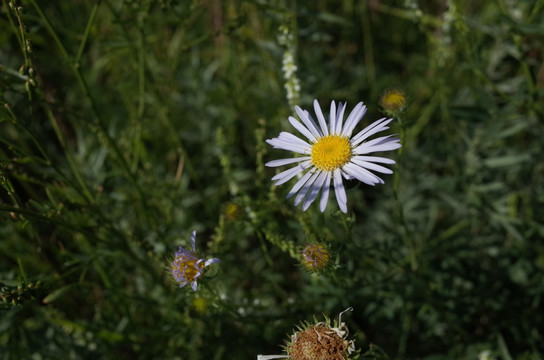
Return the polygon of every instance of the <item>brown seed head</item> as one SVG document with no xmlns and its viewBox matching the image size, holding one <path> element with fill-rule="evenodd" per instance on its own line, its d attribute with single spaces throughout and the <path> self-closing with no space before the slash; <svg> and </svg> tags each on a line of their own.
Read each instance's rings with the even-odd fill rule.
<svg viewBox="0 0 544 360">
<path fill-rule="evenodd" d="M 295 333 L 292 337 L 292 344 L 288 349 L 288 355 L 294 360 L 344 360 L 349 343 L 340 336 L 326 323 L 319 323 L 302 331 Z"/>
</svg>

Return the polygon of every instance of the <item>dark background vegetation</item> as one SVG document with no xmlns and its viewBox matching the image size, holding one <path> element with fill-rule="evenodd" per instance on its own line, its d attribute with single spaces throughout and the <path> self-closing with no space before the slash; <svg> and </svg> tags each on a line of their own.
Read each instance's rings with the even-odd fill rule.
<svg viewBox="0 0 544 360">
<path fill-rule="evenodd" d="M 0 260 L 0 359 L 255 359 L 257 354 L 277 354 L 297 323 L 324 315 L 333 317 L 351 305 L 355 310 L 343 316 L 358 347 L 365 353 L 373 343 L 391 358 L 428 359 L 539 359 L 543 356 L 544 286 L 544 1 L 388 1 L 84 0 L 70 1 L 2 0 L 0 14 Z M 274 188 L 269 181 L 275 172 L 262 163 L 285 155 L 263 143 L 281 131 L 293 131 L 285 119 L 294 112 L 286 98 L 281 60 L 288 50 L 295 55 L 301 87 L 299 106 L 310 109 L 314 97 L 325 107 L 331 100 L 348 101 L 348 111 L 360 100 L 369 106 L 362 125 L 382 117 L 378 102 L 386 89 L 402 89 L 408 101 L 391 131 L 402 134 L 403 147 L 396 155 L 395 176 L 385 176 L 385 184 L 375 188 L 348 182 L 348 216 L 338 212 L 333 198 L 323 215 L 314 204 L 305 214 L 285 198 L 289 184 Z M 196 294 L 189 287 L 178 289 L 166 268 L 178 245 L 187 246 L 193 228 L 197 230 L 197 246 L 203 257 L 222 258 L 201 280 Z M 300 265 L 298 252 L 303 244 L 317 241 L 329 245 L 333 266 L 319 274 L 308 274 Z M 292 37 L 287 43 L 279 41 L 282 25 Z"/>
</svg>

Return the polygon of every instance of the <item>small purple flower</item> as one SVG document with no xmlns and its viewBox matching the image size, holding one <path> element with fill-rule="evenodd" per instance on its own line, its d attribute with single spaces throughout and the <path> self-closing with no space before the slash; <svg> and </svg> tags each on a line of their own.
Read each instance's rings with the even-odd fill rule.
<svg viewBox="0 0 544 360">
<path fill-rule="evenodd" d="M 219 258 L 203 259 L 199 259 L 196 253 L 195 241 L 196 239 L 196 231 L 193 231 L 191 237 L 191 244 L 192 252 L 180 246 L 178 250 L 175 254 L 175 258 L 171 263 L 169 269 L 176 282 L 180 284 L 180 288 L 184 286 L 188 283 L 191 283 L 192 291 L 197 291 L 197 280 L 203 273 L 204 268 L 205 268 L 212 264 L 220 262 Z"/>
</svg>

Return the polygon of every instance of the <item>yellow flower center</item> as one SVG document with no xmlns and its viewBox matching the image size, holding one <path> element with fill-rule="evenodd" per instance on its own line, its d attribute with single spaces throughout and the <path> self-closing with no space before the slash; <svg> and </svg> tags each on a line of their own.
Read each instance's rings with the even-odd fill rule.
<svg viewBox="0 0 544 360">
<path fill-rule="evenodd" d="M 322 171 L 332 171 L 346 164 L 351 159 L 351 148 L 350 143 L 347 137 L 335 135 L 329 135 L 318 139 L 319 140 L 312 146 L 311 155 L 312 164 Z"/>
<path fill-rule="evenodd" d="M 383 94 L 380 102 L 383 108 L 387 110 L 395 111 L 399 110 L 404 106 L 406 99 L 403 93 L 399 90 L 391 90 Z"/>
<path fill-rule="evenodd" d="M 195 276 L 198 274 L 198 270 L 195 268 L 195 264 L 199 259 L 186 259 L 178 258 L 174 265 L 174 269 L 179 271 L 179 272 L 184 274 L 187 281 L 191 282 L 195 280 Z M 197 265 L 200 269 L 204 268 L 204 262 L 202 261 Z M 185 270 L 183 269 L 187 266 Z"/>
</svg>

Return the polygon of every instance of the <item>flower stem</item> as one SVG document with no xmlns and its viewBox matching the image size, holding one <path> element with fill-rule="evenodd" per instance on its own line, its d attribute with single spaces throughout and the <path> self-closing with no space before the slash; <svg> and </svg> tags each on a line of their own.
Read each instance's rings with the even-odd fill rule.
<svg viewBox="0 0 544 360">
<path fill-rule="evenodd" d="M 400 126 L 400 143 L 404 146 L 399 149 L 397 161 L 397 170 L 394 175 L 393 189 L 394 197 L 396 204 L 399 221 L 404 230 L 401 236 L 404 243 L 409 253 L 409 260 L 412 271 L 416 271 L 418 267 L 418 263 L 416 253 L 416 244 L 407 224 L 405 217 L 403 204 L 401 202 L 399 198 L 399 189 L 401 169 L 403 154 L 403 148 L 406 144 L 406 133 L 405 122 L 404 122 L 401 114 L 398 114 L 397 119 Z"/>
</svg>

